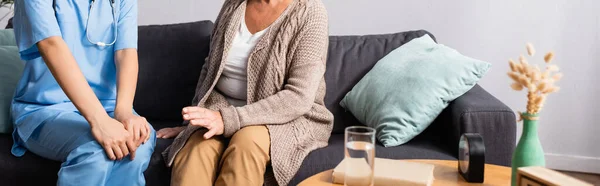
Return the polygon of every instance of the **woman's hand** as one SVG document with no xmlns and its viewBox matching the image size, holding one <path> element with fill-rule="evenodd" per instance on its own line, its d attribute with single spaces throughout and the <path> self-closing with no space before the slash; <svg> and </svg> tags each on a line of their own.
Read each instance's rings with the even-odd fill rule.
<svg viewBox="0 0 600 186">
<path fill-rule="evenodd" d="M 112 118 L 107 115 L 90 121 L 92 127 L 91 130 L 92 134 L 97 141 L 104 149 L 109 159 L 114 160 L 118 159 L 119 160 L 131 153 L 131 159 L 134 159 L 135 153 L 137 147 L 134 142 L 132 137 L 128 131 L 124 128 L 123 124 Z"/>
<path fill-rule="evenodd" d="M 166 139 L 175 137 L 180 134 L 179 133 L 185 129 L 185 127 L 183 126 L 179 127 L 171 127 L 163 128 L 157 131 L 156 136 L 157 134 L 157 138 L 161 138 Z"/>
<path fill-rule="evenodd" d="M 137 147 L 144 143 L 148 141 L 150 136 L 150 126 L 145 118 L 134 114 L 130 111 L 128 112 L 123 112 L 115 111 L 115 119 L 123 124 L 123 125 L 132 137 L 134 142 Z"/>
<path fill-rule="evenodd" d="M 224 130 L 224 125 L 222 117 L 220 112 L 207 109 L 199 107 L 185 107 L 182 111 L 183 119 L 189 122 L 190 125 L 200 126 L 210 130 L 204 134 L 204 139 L 208 139 L 216 135 L 222 135 Z"/>
</svg>

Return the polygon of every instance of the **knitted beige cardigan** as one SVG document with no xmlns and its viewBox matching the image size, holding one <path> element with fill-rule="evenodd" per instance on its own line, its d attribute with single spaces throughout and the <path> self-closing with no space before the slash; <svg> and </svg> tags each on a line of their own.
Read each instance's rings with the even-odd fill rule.
<svg viewBox="0 0 600 186">
<path fill-rule="evenodd" d="M 242 127 L 256 125 L 266 125 L 269 131 L 271 142 L 271 162 L 272 170 L 268 169 L 265 179 L 265 185 L 287 185 L 298 170 L 307 154 L 313 150 L 326 146 L 333 126 L 333 115 L 324 107 L 325 87 L 324 77 L 328 45 L 328 20 L 326 10 L 320 0 L 294 0 L 271 26 L 259 41 L 249 57 L 247 69 L 247 105 L 242 107 L 233 107 L 225 100 L 224 96 L 214 89 L 223 70 L 226 58 L 246 7 L 246 0 L 226 0 L 216 21 L 211 41 L 211 49 L 200 76 L 193 104 L 198 106 L 221 111 L 224 123 L 224 137 L 230 137 Z M 190 135 L 200 128 L 189 126 L 177 136 L 174 142 L 164 153 L 169 167 L 175 156 L 185 144 Z"/>
</svg>

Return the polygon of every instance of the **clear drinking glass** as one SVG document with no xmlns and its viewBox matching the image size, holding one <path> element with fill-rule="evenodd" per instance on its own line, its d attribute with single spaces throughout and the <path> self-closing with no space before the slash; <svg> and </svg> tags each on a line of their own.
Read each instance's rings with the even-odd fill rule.
<svg viewBox="0 0 600 186">
<path fill-rule="evenodd" d="M 375 129 L 369 127 L 357 126 L 353 126 L 345 128 L 345 165 L 344 186 L 373 186 L 374 182 L 374 175 L 375 143 Z"/>
</svg>

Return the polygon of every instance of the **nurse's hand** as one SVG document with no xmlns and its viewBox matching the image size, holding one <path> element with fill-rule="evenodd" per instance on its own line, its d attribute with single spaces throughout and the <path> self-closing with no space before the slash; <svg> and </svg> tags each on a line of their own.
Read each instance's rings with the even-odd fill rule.
<svg viewBox="0 0 600 186">
<path fill-rule="evenodd" d="M 132 152 L 131 156 L 132 160 L 135 155 L 135 151 L 137 147 L 131 144 L 134 144 L 133 139 L 128 131 L 124 128 L 123 124 L 112 118 L 107 115 L 91 121 L 92 125 L 91 131 L 94 137 L 98 142 L 104 149 L 109 159 L 114 160 L 119 160 L 128 155 Z"/>
<path fill-rule="evenodd" d="M 224 123 L 221 115 L 219 111 L 215 111 L 199 107 L 191 106 L 193 107 L 185 107 L 182 111 L 183 119 L 189 122 L 190 125 L 200 126 L 205 128 L 209 130 L 204 135 L 204 139 L 209 139 L 216 135 L 222 135 L 224 131 Z"/>
<path fill-rule="evenodd" d="M 115 119 L 122 123 L 127 131 L 128 131 L 133 138 L 133 140 L 135 143 L 136 147 L 137 147 L 144 143 L 148 141 L 150 136 L 150 127 L 146 119 L 143 117 L 136 115 L 131 112 L 115 112 Z"/>
</svg>

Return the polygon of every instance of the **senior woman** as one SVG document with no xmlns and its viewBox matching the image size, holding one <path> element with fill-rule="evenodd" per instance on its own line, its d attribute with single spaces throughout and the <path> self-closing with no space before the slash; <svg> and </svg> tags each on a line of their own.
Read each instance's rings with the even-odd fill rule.
<svg viewBox="0 0 600 186">
<path fill-rule="evenodd" d="M 264 185 L 287 185 L 299 168 L 304 158 L 313 150 L 326 146 L 333 124 L 333 115 L 324 107 L 325 85 L 324 77 L 328 43 L 328 23 L 326 10 L 320 0 L 226 0 L 217 18 L 212 37 L 210 54 L 202 70 L 192 104 L 197 106 L 183 108 L 182 115 L 188 126 L 163 129 L 158 132 L 158 137 L 167 138 L 178 135 L 173 144 L 164 152 L 169 166 L 173 166 L 171 185 Z M 273 169 L 267 170 L 269 163 Z"/>
</svg>

